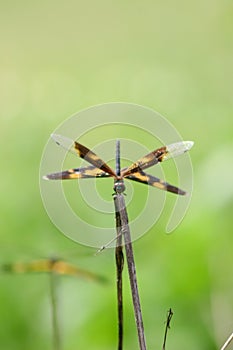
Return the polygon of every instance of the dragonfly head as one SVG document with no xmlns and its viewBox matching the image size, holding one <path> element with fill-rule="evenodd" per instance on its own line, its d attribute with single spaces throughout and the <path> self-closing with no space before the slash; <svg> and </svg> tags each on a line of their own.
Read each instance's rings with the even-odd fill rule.
<svg viewBox="0 0 233 350">
<path fill-rule="evenodd" d="M 116 193 L 123 193 L 125 191 L 125 187 L 124 182 L 122 179 L 117 179 L 114 184 L 114 187 L 113 188 Z"/>
</svg>

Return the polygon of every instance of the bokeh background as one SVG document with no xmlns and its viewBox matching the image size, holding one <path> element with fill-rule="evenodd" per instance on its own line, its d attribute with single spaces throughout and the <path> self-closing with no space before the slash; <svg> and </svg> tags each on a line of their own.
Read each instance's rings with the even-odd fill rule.
<svg viewBox="0 0 233 350">
<path fill-rule="evenodd" d="M 114 284 L 114 255 L 111 249 L 97 257 L 93 256 L 94 251 L 76 244 L 61 234 L 50 221 L 42 205 L 38 182 L 39 165 L 44 146 L 51 132 L 69 116 L 84 108 L 100 103 L 119 101 L 141 104 L 157 110 L 173 124 L 184 138 L 196 140 L 191 154 L 194 170 L 194 190 L 190 209 L 182 223 L 172 235 L 164 235 L 163 217 L 149 233 L 134 244 L 140 291 L 148 349 L 161 348 L 167 309 L 171 307 L 174 312 L 167 348 L 178 349 L 218 349 L 233 330 L 232 215 L 233 206 L 232 165 L 233 144 L 232 91 L 233 27 L 232 23 L 233 5 L 231 1 L 211 0 L 191 2 L 181 0 L 173 1 L 66 1 L 50 1 L 13 1 L 0 3 L 1 53 L 0 57 L 1 125 L 1 212 L 0 255 L 1 263 L 24 261 L 52 256 L 61 256 L 84 268 L 103 274 L 110 282 L 105 285 L 66 276 L 58 278 L 57 294 L 62 341 L 62 349 L 115 349 L 117 336 L 116 317 L 116 298 Z M 49 300 L 49 277 L 43 274 L 0 274 L 0 348 L 7 350 L 52 349 L 51 322 L 51 306 Z M 125 349 L 137 349 L 137 341 L 128 282 L 125 272 Z"/>
</svg>

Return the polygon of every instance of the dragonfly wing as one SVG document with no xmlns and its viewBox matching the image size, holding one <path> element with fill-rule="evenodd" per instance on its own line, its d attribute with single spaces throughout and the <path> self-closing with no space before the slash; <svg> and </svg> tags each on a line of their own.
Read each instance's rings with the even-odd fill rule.
<svg viewBox="0 0 233 350">
<path fill-rule="evenodd" d="M 52 134 L 51 137 L 54 139 L 56 143 L 65 149 L 84 159 L 91 164 L 105 172 L 109 173 L 111 176 L 116 177 L 116 175 L 114 171 L 100 158 L 93 152 L 89 149 L 83 145 L 77 142 L 65 137 L 56 134 Z"/>
<path fill-rule="evenodd" d="M 103 277 L 91 272 L 92 271 L 85 270 L 63 260 L 57 259 L 42 259 L 38 260 L 34 260 L 29 262 L 18 262 L 11 264 L 3 264 L 1 271 L 9 273 L 48 273 L 55 273 L 59 275 L 67 275 L 81 277 L 101 282 L 106 282 L 106 279 Z"/>
<path fill-rule="evenodd" d="M 126 169 L 123 170 L 121 175 L 124 177 L 137 172 L 141 172 L 141 171 L 154 165 L 160 162 L 173 158 L 186 152 L 191 149 L 194 143 L 191 141 L 182 141 L 184 142 L 179 142 L 166 146 L 164 146 L 151 152 L 145 156 L 141 158 Z"/>
<path fill-rule="evenodd" d="M 186 192 L 158 178 L 151 175 L 147 174 L 143 172 L 139 172 L 125 176 L 126 178 L 130 180 L 135 181 L 142 183 L 170 192 L 181 195 L 185 195 L 187 193 Z"/>
<path fill-rule="evenodd" d="M 69 169 L 65 171 L 54 173 L 49 174 L 43 177 L 44 179 L 49 180 L 55 180 L 72 179 L 91 178 L 104 177 L 108 177 L 112 176 L 108 173 L 103 171 L 96 167 L 92 166 L 88 166 L 88 167 Z"/>
<path fill-rule="evenodd" d="M 49 260 L 33 260 L 35 261 L 25 262 L 17 262 L 10 264 L 4 264 L 2 267 L 2 268 L 5 272 L 16 273 L 21 273 L 40 272 L 49 272 L 49 271 L 51 268 L 51 264 Z"/>
<path fill-rule="evenodd" d="M 81 277 L 88 279 L 94 280 L 100 282 L 106 282 L 106 279 L 102 276 L 96 274 L 90 271 L 80 268 L 77 266 L 73 264 L 67 262 L 63 260 L 58 260 L 54 262 L 53 267 L 53 272 L 54 272 L 61 275 L 68 275 L 72 276 Z"/>
</svg>

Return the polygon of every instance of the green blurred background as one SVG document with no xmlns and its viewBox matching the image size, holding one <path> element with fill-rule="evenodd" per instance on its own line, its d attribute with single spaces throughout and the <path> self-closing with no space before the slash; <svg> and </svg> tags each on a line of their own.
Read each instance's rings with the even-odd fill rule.
<svg viewBox="0 0 233 350">
<path fill-rule="evenodd" d="M 53 1 L 40 1 L 0 2 L 1 54 L 0 60 L 1 118 L 1 207 L 0 262 L 28 261 L 53 255 L 60 255 L 92 271 L 100 272 L 110 280 L 109 284 L 104 286 L 69 277 L 59 277 L 57 290 L 62 334 L 63 349 L 116 349 L 116 299 L 114 285 L 114 251 L 109 250 L 97 257 L 93 256 L 93 250 L 77 245 L 63 236 L 51 223 L 43 207 L 39 192 L 38 175 L 41 155 L 50 133 L 69 116 L 86 107 L 112 101 L 132 102 L 153 108 L 166 117 L 177 129 L 184 138 L 196 140 L 191 154 L 194 170 L 194 191 L 191 206 L 183 222 L 172 235 L 164 235 L 163 219 L 145 236 L 134 244 L 136 261 L 148 349 L 161 349 L 166 311 L 171 306 L 174 314 L 168 341 L 168 349 L 218 349 L 233 329 L 232 218 L 232 185 L 233 121 L 232 114 L 233 4 L 228 0 L 187 2 L 183 0 L 169 1 Z M 52 349 L 48 275 L 20 275 L 0 274 L 0 348 L 6 350 Z M 137 349 L 137 341 L 127 276 L 125 272 L 125 349 Z"/>
</svg>

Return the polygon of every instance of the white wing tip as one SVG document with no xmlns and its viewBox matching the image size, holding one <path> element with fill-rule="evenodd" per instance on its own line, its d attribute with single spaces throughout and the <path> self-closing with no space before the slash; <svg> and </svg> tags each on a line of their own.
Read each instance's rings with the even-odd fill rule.
<svg viewBox="0 0 233 350">
<path fill-rule="evenodd" d="M 61 135 L 52 133 L 51 136 L 51 137 L 56 143 L 60 145 L 60 143 L 62 136 Z"/>
<path fill-rule="evenodd" d="M 167 159 L 175 157 L 180 155 L 188 151 L 193 147 L 194 143 L 193 141 L 183 141 L 175 143 L 174 143 L 167 146 L 167 149 L 168 153 L 165 157 L 165 159 Z"/>
<path fill-rule="evenodd" d="M 49 180 L 48 176 L 46 175 L 45 175 L 41 178 L 44 180 Z"/>
<path fill-rule="evenodd" d="M 74 142 L 73 140 L 67 137 L 57 134 L 52 133 L 51 136 L 51 137 L 55 142 L 58 145 L 63 147 L 64 149 L 69 150 L 73 144 Z"/>
<path fill-rule="evenodd" d="M 194 143 L 193 141 L 183 141 L 183 143 L 187 151 L 191 149 L 193 147 Z"/>
</svg>

